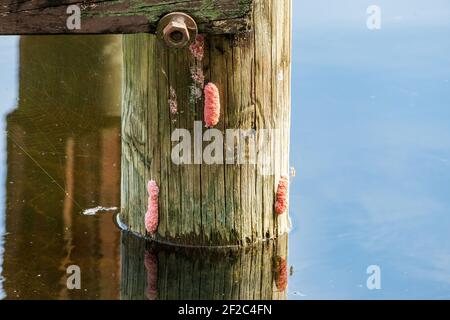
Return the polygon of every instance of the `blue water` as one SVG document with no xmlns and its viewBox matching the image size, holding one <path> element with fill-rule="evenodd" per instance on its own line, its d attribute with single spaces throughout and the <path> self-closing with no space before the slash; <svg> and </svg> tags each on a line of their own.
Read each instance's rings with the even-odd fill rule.
<svg viewBox="0 0 450 320">
<path fill-rule="evenodd" d="M 294 0 L 292 131 L 291 161 L 297 172 L 291 188 L 291 210 L 294 226 L 290 239 L 289 261 L 294 271 L 289 280 L 289 299 L 395 299 L 450 299 L 450 118 L 450 2 L 442 0 L 422 1 L 376 1 L 344 0 L 339 2 Z M 0 237 L 3 232 L 6 160 L 5 155 L 4 116 L 14 107 L 17 94 L 17 38 L 0 37 L 0 168 Z M 366 28 L 366 8 L 374 3 L 382 9 L 381 30 L 372 31 Z M 368 290 L 366 268 L 377 264 L 381 270 L 381 290 Z M 2 260 L 2 246 L 0 241 L 0 272 Z M 0 299 L 3 294 L 0 280 Z"/>
<path fill-rule="evenodd" d="M 6 137 L 4 134 L 6 127 L 5 118 L 8 113 L 16 107 L 18 80 L 17 76 L 18 66 L 18 46 L 18 37 L 0 37 L 0 121 L 0 299 L 4 298 L 2 271 L 3 259 L 3 241 L 5 230 L 5 219 L 4 215 L 6 198 L 5 194 L 6 178 Z"/>
<path fill-rule="evenodd" d="M 293 69 L 293 117 L 291 159 L 299 174 L 293 184 L 291 203 L 296 228 L 291 235 L 290 260 L 296 270 L 290 281 L 290 298 L 363 298 L 450 298 L 450 131 L 450 3 L 446 1 L 395 1 L 376 1 L 382 11 L 382 25 L 380 31 L 367 30 L 365 8 L 374 2 L 360 1 L 343 1 L 333 4 L 328 1 L 295 1 Z M 381 290 L 368 291 L 366 268 L 377 264 L 381 269 Z"/>
</svg>

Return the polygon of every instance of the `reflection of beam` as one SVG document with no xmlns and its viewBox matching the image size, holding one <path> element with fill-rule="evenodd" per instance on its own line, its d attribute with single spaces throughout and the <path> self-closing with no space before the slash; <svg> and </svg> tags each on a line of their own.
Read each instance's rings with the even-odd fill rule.
<svg viewBox="0 0 450 320">
<path fill-rule="evenodd" d="M 273 300 L 286 299 L 287 271 L 286 261 L 287 255 L 287 236 L 283 237 L 274 242 L 268 242 L 259 246 L 238 250 L 226 249 L 189 249 L 164 247 L 148 244 L 129 233 L 123 231 L 121 243 L 122 274 L 121 279 L 121 299 L 192 300 Z"/>
<path fill-rule="evenodd" d="M 66 255 L 64 259 L 62 259 L 61 264 L 60 270 L 65 273 L 67 266 L 71 265 L 71 255 L 73 247 L 72 222 L 73 205 L 74 187 L 74 141 L 72 137 L 67 140 L 66 149 L 65 182 L 66 194 L 64 200 L 63 213 L 64 229 L 66 232 L 64 233 L 65 251 Z M 66 285 L 66 275 L 64 274 L 60 281 L 62 288 L 59 299 L 68 299 L 68 291 Z"/>
<path fill-rule="evenodd" d="M 7 117 L 8 135 L 8 178 L 7 193 L 6 225 L 8 234 L 5 240 L 4 287 L 9 298 L 115 298 L 118 294 L 118 284 L 113 275 L 119 274 L 118 257 L 118 232 L 112 222 L 111 216 L 87 217 L 80 214 L 82 210 L 97 205 L 118 206 L 120 167 L 109 166 L 108 161 L 119 163 L 120 89 L 121 74 L 120 63 L 120 37 L 108 36 L 98 36 L 68 37 L 23 37 L 20 43 L 21 55 L 19 108 Z M 65 291 L 67 264 L 80 265 L 82 272 L 82 291 Z"/>
<path fill-rule="evenodd" d="M 107 207 L 119 206 L 120 202 L 120 176 L 119 172 L 120 164 L 120 130 L 117 125 L 116 127 L 102 129 L 100 133 L 101 138 L 100 145 L 100 188 L 99 201 L 102 206 Z M 102 254 L 98 263 L 101 273 L 100 282 L 100 287 L 106 297 L 110 291 L 117 290 L 117 284 L 119 280 L 120 261 L 116 258 L 119 256 L 120 245 L 116 233 L 112 233 L 111 230 L 116 228 L 110 215 L 102 215 L 100 218 L 99 231 L 99 238 L 102 239 L 100 246 Z M 115 256 L 116 260 L 110 258 Z"/>
</svg>

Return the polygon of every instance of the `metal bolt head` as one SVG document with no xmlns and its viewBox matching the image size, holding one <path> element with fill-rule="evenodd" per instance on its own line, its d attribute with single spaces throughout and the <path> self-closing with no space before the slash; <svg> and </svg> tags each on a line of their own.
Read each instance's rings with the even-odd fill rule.
<svg viewBox="0 0 450 320">
<path fill-rule="evenodd" d="M 198 31 L 196 22 L 188 15 L 183 13 L 176 12 L 167 15 L 161 19 L 158 25 L 157 34 L 159 38 L 163 40 L 168 47 L 173 48 L 183 48 L 187 46 L 192 43 L 195 39 Z"/>
<path fill-rule="evenodd" d="M 189 32 L 185 23 L 181 20 L 176 20 L 172 21 L 164 28 L 163 33 L 163 37 L 165 41 L 170 47 L 179 48 L 183 47 L 189 42 L 190 38 Z"/>
</svg>

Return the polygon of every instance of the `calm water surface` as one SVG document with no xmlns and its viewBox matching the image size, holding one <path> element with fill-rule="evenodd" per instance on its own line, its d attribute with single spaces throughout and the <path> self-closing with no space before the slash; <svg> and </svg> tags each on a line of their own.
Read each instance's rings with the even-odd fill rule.
<svg viewBox="0 0 450 320">
<path fill-rule="evenodd" d="M 373 3 L 347 0 L 334 5 L 322 0 L 313 4 L 294 0 L 293 107 L 291 161 L 297 172 L 291 191 L 291 211 L 294 227 L 289 239 L 289 283 L 287 297 L 291 299 L 313 299 L 450 298 L 450 105 L 450 3 L 436 0 L 424 4 L 419 1 L 378 1 L 383 13 L 382 29 L 374 32 L 366 29 L 366 7 Z M 113 222 L 113 212 L 84 217 L 82 210 L 99 206 L 115 207 L 120 205 L 120 38 L 112 36 L 83 37 L 0 37 L 0 200 L 0 298 L 14 299 L 53 298 L 91 299 L 152 298 L 152 292 L 129 293 L 130 279 L 124 279 L 124 260 L 142 284 L 152 283 L 151 257 L 140 255 L 138 261 L 130 260 L 129 253 L 145 250 L 117 230 Z M 193 254 L 188 257 L 178 252 L 158 252 L 166 278 L 178 272 L 172 267 L 208 270 L 208 264 L 224 264 L 225 268 L 236 269 L 236 260 Z M 66 290 L 66 265 L 78 264 L 82 271 L 82 291 Z M 382 272 L 382 290 L 371 291 L 366 288 L 366 268 L 371 265 L 379 265 Z M 202 292 L 170 291 L 175 284 L 167 281 L 160 298 L 201 297 Z M 251 266 L 252 253 L 239 257 L 242 269 Z M 253 281 L 242 273 L 241 289 Z M 197 282 L 193 279 L 177 279 L 177 285 Z M 206 291 L 209 298 L 219 298 L 214 291 Z"/>
<path fill-rule="evenodd" d="M 85 209 L 102 205 L 111 207 L 119 205 L 120 163 L 120 54 L 120 38 L 109 37 L 23 37 L 19 39 L 3 38 L 2 42 L 11 52 L 2 61 L 3 65 L 11 70 L 1 84 L 19 97 L 7 100 L 12 110 L 2 109 L 5 132 L 2 139 L 6 153 L 2 167 L 3 180 L 5 187 L 2 215 L 5 229 L 3 251 L 3 293 L 8 298 L 117 298 L 119 291 L 119 233 L 113 223 L 111 215 L 104 214 L 93 217 L 82 216 L 81 212 Z M 72 264 L 79 265 L 83 273 L 83 290 L 67 292 L 65 268 Z M 12 57 L 19 60 L 15 70 L 10 67 Z"/>
</svg>

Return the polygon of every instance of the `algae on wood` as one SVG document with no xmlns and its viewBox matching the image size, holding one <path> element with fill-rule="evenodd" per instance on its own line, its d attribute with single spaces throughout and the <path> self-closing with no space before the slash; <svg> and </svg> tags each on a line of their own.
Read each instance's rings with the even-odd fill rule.
<svg viewBox="0 0 450 320">
<path fill-rule="evenodd" d="M 78 33 L 84 34 L 97 33 L 154 33 L 158 22 L 165 14 L 178 11 L 191 15 L 198 23 L 200 32 L 222 34 L 244 32 L 250 29 L 249 23 L 251 12 L 252 0 L 195 0 L 191 1 L 181 0 L 92 0 L 89 1 L 71 0 L 53 1 L 49 0 L 0 0 L 0 34 L 45 34 Z M 69 15 L 66 11 L 69 5 L 78 5 L 81 10 L 81 28 L 77 30 L 68 30 L 66 22 Z"/>
</svg>

